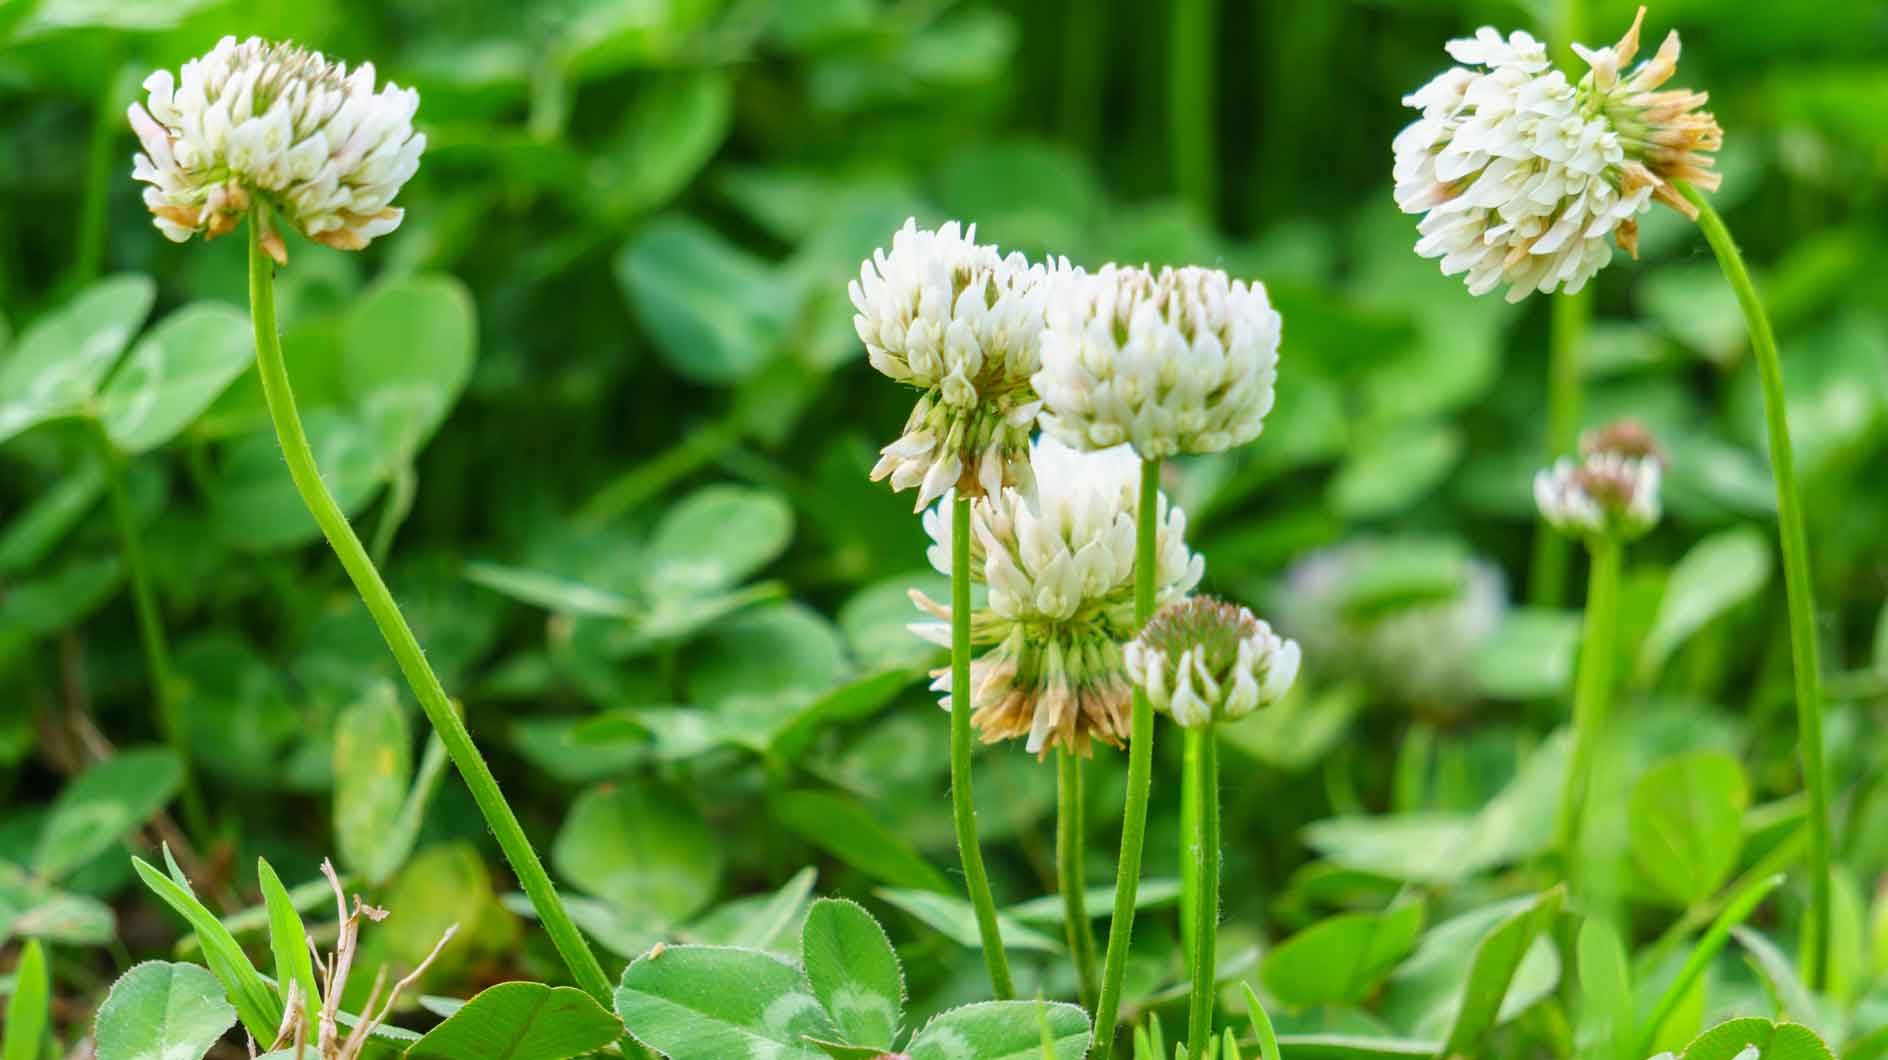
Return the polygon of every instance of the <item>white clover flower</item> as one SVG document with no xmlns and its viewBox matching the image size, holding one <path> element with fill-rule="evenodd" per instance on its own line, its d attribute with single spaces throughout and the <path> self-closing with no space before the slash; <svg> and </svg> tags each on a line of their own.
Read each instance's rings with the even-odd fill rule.
<svg viewBox="0 0 1888 1060">
<path fill-rule="evenodd" d="M 1614 536 L 1626 541 L 1643 535 L 1659 521 L 1661 510 L 1659 495 L 1664 458 L 1656 443 L 1643 427 L 1631 421 L 1622 421 L 1583 437 L 1581 460 L 1564 458 L 1535 476 L 1534 495 L 1542 516 L 1559 531 L 1582 536 Z"/>
<path fill-rule="evenodd" d="M 1170 715 L 1176 723 L 1187 729 L 1236 720 L 1279 701 L 1294 683 L 1302 661 L 1298 643 L 1275 635 L 1270 626 L 1245 608 L 1204 597 L 1193 597 L 1161 609 L 1122 653 L 1130 678 L 1145 691 L 1154 708 Z"/>
<path fill-rule="evenodd" d="M 1480 295 L 1506 283 L 1510 302 L 1536 291 L 1578 292 L 1613 257 L 1608 238 L 1636 256 L 1637 218 L 1654 198 L 1696 216 L 1670 182 L 1684 179 L 1711 190 L 1718 184 L 1704 151 L 1715 150 L 1722 136 L 1710 115 L 1696 110 L 1706 97 L 1690 92 L 1652 92 L 1674 73 L 1679 45 L 1675 31 L 1655 58 L 1621 80 L 1618 68 L 1635 54 L 1642 9 L 1630 32 L 1613 48 L 1577 50 L 1593 68 L 1577 86 L 1548 64 L 1544 46 L 1523 31 L 1504 39 L 1486 26 L 1474 38 L 1449 42 L 1448 50 L 1458 63 L 1403 100 L 1423 114 L 1394 139 L 1395 200 L 1405 212 L 1422 214 L 1417 253 L 1440 260 L 1444 275 L 1465 274 L 1470 293 Z"/>
<path fill-rule="evenodd" d="M 177 78 L 163 69 L 146 78 L 147 104 L 132 103 L 127 114 L 144 150 L 135 159 L 133 178 L 150 184 L 143 195 L 159 229 L 171 240 L 182 243 L 198 232 L 210 239 L 233 230 L 258 196 L 309 238 L 340 249 L 357 250 L 398 227 L 404 213 L 391 202 L 416 170 L 427 140 L 411 128 L 418 103 L 418 92 L 389 84 L 376 92 L 374 67 L 368 62 L 353 70 L 292 44 L 225 37 L 206 56 L 186 62 Z M 278 264 L 286 260 L 279 234 L 265 232 L 265 245 Z"/>
<path fill-rule="evenodd" d="M 1044 436 L 1030 450 L 1037 489 L 1032 496 L 1012 487 L 978 499 L 971 506 L 973 581 L 987 586 L 987 600 L 971 617 L 973 643 L 996 646 L 972 662 L 973 721 L 986 743 L 1025 736 L 1028 750 L 1041 756 L 1054 746 L 1088 755 L 1092 737 L 1119 747 L 1127 737 L 1129 689 L 1119 646 L 1135 634 L 1133 577 L 1139 465 L 1126 447 L 1094 453 L 1078 452 Z M 1185 546 L 1185 514 L 1161 497 L 1156 535 L 1156 590 L 1159 603 L 1177 601 L 1200 582 L 1205 562 Z M 926 512 L 924 526 L 934 541 L 928 556 L 940 573 L 951 573 L 951 522 L 943 505 Z M 948 647 L 950 610 L 913 591 L 918 607 L 942 621 L 913 624 L 914 633 Z M 951 694 L 950 671 L 938 670 L 933 689 Z"/>
<path fill-rule="evenodd" d="M 1144 459 L 1222 451 L 1256 438 L 1273 403 L 1282 322 L 1261 283 L 1232 280 L 1224 272 L 1193 267 L 1160 270 L 1110 265 L 1093 275 L 1069 277 L 1048 309 L 1042 343 L 1042 367 L 1032 380 L 1043 401 L 1042 428 L 1077 449 L 1106 449 L 1126 442 Z"/>
<path fill-rule="evenodd" d="M 893 237 L 890 253 L 880 249 L 862 265 L 860 278 L 849 285 L 856 329 L 876 370 L 923 392 L 899 439 L 886 446 L 870 477 L 875 481 L 889 478 L 895 491 L 917 486 L 919 511 L 951 489 L 970 497 L 997 493 L 1005 485 L 1028 485 L 1028 441 L 1040 404 L 1028 381 L 1038 365 L 1043 316 L 1052 280 L 1071 271 L 1065 261 L 1032 266 L 1019 254 L 1002 255 L 995 247 L 976 243 L 974 225 L 965 231 L 954 221 L 934 230 L 920 230 L 911 219 Z"/>
<path fill-rule="evenodd" d="M 1300 641 L 1308 658 L 1334 666 L 1334 676 L 1362 676 L 1384 700 L 1423 712 L 1447 715 L 1463 712 L 1480 695 L 1473 664 L 1477 651 L 1500 624 L 1508 608 L 1504 579 L 1496 566 L 1467 556 L 1452 544 L 1417 540 L 1363 538 L 1313 553 L 1293 565 L 1274 605 L 1279 628 Z"/>
</svg>

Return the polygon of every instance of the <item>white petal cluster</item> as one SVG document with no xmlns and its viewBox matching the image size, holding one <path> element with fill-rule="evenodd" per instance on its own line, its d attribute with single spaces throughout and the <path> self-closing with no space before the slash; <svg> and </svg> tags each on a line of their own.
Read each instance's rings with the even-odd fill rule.
<svg viewBox="0 0 1888 1060">
<path fill-rule="evenodd" d="M 389 84 L 376 91 L 374 66 L 366 62 L 354 70 L 291 44 L 225 37 L 206 56 L 186 62 L 177 78 L 164 69 L 146 78 L 147 102 L 132 104 L 127 114 L 144 150 L 135 159 L 133 177 L 150 185 L 143 194 L 158 227 L 171 241 L 182 242 L 199 232 L 210 238 L 232 231 L 258 195 L 307 237 L 341 249 L 356 250 L 399 226 L 404 212 L 391 202 L 417 169 L 426 140 L 411 127 L 418 104 L 418 92 Z M 281 261 L 279 236 L 269 246 Z"/>
<path fill-rule="evenodd" d="M 1095 453 L 1078 452 L 1044 436 L 1030 450 L 1037 489 L 1031 495 L 1012 487 L 976 500 L 971 508 L 973 581 L 987 586 L 987 602 L 972 615 L 973 641 L 996 646 L 973 662 L 973 720 L 986 742 L 1025 736 L 1030 752 L 1040 754 L 1057 745 L 1086 754 L 1091 736 L 1118 745 L 1127 737 L 1127 688 L 1119 646 L 1134 635 L 1133 579 L 1139 464 L 1126 447 Z M 1156 598 L 1162 603 L 1180 599 L 1200 581 L 1205 562 L 1185 544 L 1185 514 L 1161 498 L 1156 519 Z M 933 541 L 928 558 L 941 573 L 950 574 L 951 530 L 946 504 L 928 511 L 923 522 Z M 942 621 L 914 624 L 913 631 L 944 646 L 950 643 L 949 610 L 914 592 L 919 607 Z M 934 689 L 952 692 L 949 670 L 939 672 Z"/>
<path fill-rule="evenodd" d="M 1586 106 L 1582 95 L 1561 71 L 1550 69 L 1544 46 L 1523 31 L 1504 39 L 1486 26 L 1473 38 L 1449 42 L 1448 50 L 1458 63 L 1403 100 L 1422 115 L 1394 139 L 1395 199 L 1404 212 L 1423 214 L 1416 249 L 1421 256 L 1440 259 L 1444 275 L 1465 274 L 1470 293 L 1480 295 L 1506 284 L 1508 301 L 1518 301 L 1535 291 L 1578 291 L 1613 257 L 1609 236 L 1630 252 L 1636 247 L 1636 216 L 1648 209 L 1655 182 L 1643 166 L 1629 165 L 1626 145 L 1608 118 Z"/>
<path fill-rule="evenodd" d="M 1281 700 L 1296 679 L 1302 658 L 1298 643 L 1275 635 L 1270 626 L 1245 608 L 1206 598 L 1193 598 L 1171 605 L 1156 614 L 1139 636 L 1122 650 L 1130 678 L 1145 691 L 1154 708 L 1170 715 L 1182 727 L 1195 728 L 1238 719 Z"/>
<path fill-rule="evenodd" d="M 1222 451 L 1255 439 L 1273 403 L 1282 322 L 1262 284 L 1233 280 L 1222 271 L 1191 267 L 1159 271 L 1110 264 L 1094 275 L 1071 278 L 1048 309 L 1041 350 L 1042 366 L 1032 380 L 1043 401 L 1042 429 L 1077 449 L 1106 449 L 1126 442 L 1144 459 Z"/>
<path fill-rule="evenodd" d="M 967 497 L 996 493 L 1004 486 L 1028 484 L 1028 439 L 1040 405 L 1028 381 L 1038 366 L 1044 309 L 1056 279 L 1069 273 L 1066 261 L 1034 266 L 1019 254 L 1002 255 L 997 247 L 976 243 L 974 225 L 964 230 L 955 221 L 927 231 L 910 219 L 893 237 L 890 252 L 880 249 L 862 265 L 860 278 L 849 285 L 856 329 L 876 370 L 923 392 L 900 438 L 884 448 L 871 476 L 874 481 L 889 478 L 895 491 L 918 486 L 918 510 L 954 488 Z"/>
<path fill-rule="evenodd" d="M 1559 531 L 1580 536 L 1616 535 L 1625 540 L 1643 535 L 1659 521 L 1661 510 L 1659 494 L 1662 470 L 1658 457 L 1601 452 L 1580 459 L 1564 458 L 1537 474 L 1534 483 L 1535 500 L 1543 517 Z"/>
<path fill-rule="evenodd" d="M 1310 659 L 1332 663 L 1340 676 L 1363 676 L 1383 699 L 1419 711 L 1445 715 L 1463 712 L 1480 695 L 1473 665 L 1477 651 L 1502 621 L 1508 606 L 1504 580 L 1497 566 L 1462 555 L 1456 549 L 1425 541 L 1363 538 L 1313 553 L 1292 566 L 1275 606 L 1279 627 L 1302 642 Z M 1418 570 L 1419 587 L 1404 586 L 1395 571 Z"/>
</svg>

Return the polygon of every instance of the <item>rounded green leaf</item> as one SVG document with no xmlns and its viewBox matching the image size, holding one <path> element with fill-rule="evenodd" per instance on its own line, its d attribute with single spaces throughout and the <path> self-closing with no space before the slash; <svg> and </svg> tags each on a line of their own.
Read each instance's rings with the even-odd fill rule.
<svg viewBox="0 0 1888 1060">
<path fill-rule="evenodd" d="M 1760 1018 L 1741 1018 L 1727 1021 L 1704 1032 L 1685 1049 L 1682 1060 L 1735 1060 L 1754 1046 L 1759 1060 L 1834 1060 L 1834 1054 L 1810 1028 L 1795 1023 L 1776 1023 Z"/>
<path fill-rule="evenodd" d="M 80 866 L 140 826 L 172 798 L 182 783 L 182 767 L 176 755 L 167 749 L 145 748 L 126 751 L 96 764 L 62 790 L 44 827 L 35 853 L 34 868 L 43 878 L 56 879 Z"/>
<path fill-rule="evenodd" d="M 1735 869 L 1742 842 L 1742 819 L 1751 797 L 1743 770 L 1737 759 L 1718 751 L 1698 751 L 1670 758 L 1654 766 L 1636 783 L 1629 800 L 1629 844 L 1634 860 L 1647 880 L 1664 898 L 1687 906 L 1715 894 Z"/>
<path fill-rule="evenodd" d="M 276 435 L 266 429 L 237 438 L 225 448 L 219 474 L 210 487 L 218 531 L 236 548 L 261 552 L 295 547 L 315 541 L 321 534 L 287 471 Z M 340 507 L 351 516 L 363 509 L 386 480 L 389 466 L 381 458 L 374 435 L 361 421 L 334 409 L 316 408 L 305 411 L 303 421 L 321 474 Z"/>
<path fill-rule="evenodd" d="M 755 718 L 759 722 L 773 719 L 827 691 L 840 679 L 846 662 L 843 639 L 831 623 L 817 612 L 796 603 L 751 610 L 716 626 L 690 649 L 687 687 L 690 702 Z"/>
<path fill-rule="evenodd" d="M 342 713 L 335 724 L 333 755 L 334 785 L 334 823 L 336 851 L 343 866 L 371 881 L 383 881 L 392 875 L 409 851 L 396 842 L 397 824 L 411 781 L 412 752 L 407 720 L 390 685 L 380 685 Z"/>
<path fill-rule="evenodd" d="M 621 1022 L 580 989 L 520 981 L 499 984 L 484 990 L 412 1045 L 405 1054 L 409 1060 L 457 1060 L 474 1057 L 484 1060 L 562 1060 L 604 1048 L 622 1034 Z"/>
<path fill-rule="evenodd" d="M 99 397 L 98 415 L 116 447 L 128 453 L 144 452 L 168 441 L 195 421 L 247 368 L 253 356 L 252 334 L 247 315 L 227 305 L 206 302 L 187 306 L 165 318 L 133 347 L 132 351 L 105 386 Z"/>
<path fill-rule="evenodd" d="M 226 999 L 224 989 L 212 973 L 195 964 L 152 961 L 136 965 L 116 982 L 96 1017 L 96 1060 L 199 1060 L 235 1022 L 238 1012 Z"/>
<path fill-rule="evenodd" d="M 1643 677 L 1651 678 L 1678 646 L 1713 620 L 1762 589 L 1770 580 L 1772 568 L 1771 543 L 1766 535 L 1751 527 L 1738 527 L 1713 534 L 1692 547 L 1673 569 L 1652 629 L 1645 641 L 1638 664 Z"/>
<path fill-rule="evenodd" d="M 915 1035 L 905 1051 L 912 1060 L 1022 1060 L 1080 1060 L 1087 1055 L 1090 1040 L 1089 1016 L 1074 1005 L 1033 1001 L 1009 1001 L 966 1005 L 940 1014 Z"/>
<path fill-rule="evenodd" d="M 559 872 L 573 884 L 622 910 L 670 922 L 681 921 L 702 909 L 715 897 L 724 859 L 714 832 L 691 805 L 670 789 L 639 783 L 624 785 L 605 784 L 589 789 L 578 797 L 555 840 L 551 857 Z"/>
<path fill-rule="evenodd" d="M 463 284 L 448 275 L 424 274 L 399 278 L 375 287 L 348 317 L 340 348 L 340 372 L 343 384 L 372 430 L 386 460 L 394 463 L 410 461 L 439 428 L 463 391 L 473 368 L 477 323 L 473 299 Z"/>
<path fill-rule="evenodd" d="M 1414 947 L 1425 920 L 1421 902 L 1406 902 L 1383 913 L 1348 913 L 1327 918 L 1294 935 L 1269 952 L 1260 966 L 1260 976 L 1270 993 L 1289 1006 L 1300 1007 L 1324 1004 L 1355 1004 L 1363 1000 L 1385 975 Z"/>
<path fill-rule="evenodd" d="M 750 376 L 775 350 L 782 336 L 791 300 L 774 269 L 733 246 L 716 233 L 693 220 L 674 217 L 654 221 L 617 255 L 614 271 L 640 320 L 671 369 L 697 382 L 726 385 Z"/>
<path fill-rule="evenodd" d="M 615 995 L 616 1011 L 630 1035 L 672 1060 L 712 1060 L 764 1056 L 772 1060 L 823 1060 L 823 1053 L 805 1042 L 807 1038 L 830 1040 L 837 1034 L 829 1017 L 796 969 L 762 952 L 724 947 L 678 946 L 654 950 L 630 964 Z"/>
<path fill-rule="evenodd" d="M 806 975 L 814 993 L 835 1021 L 846 1043 L 890 1050 L 902 1020 L 904 981 L 898 959 L 882 927 L 864 908 L 850 901 L 824 898 L 810 908 L 802 932 L 802 953 Z"/>
<path fill-rule="evenodd" d="M 645 557 L 645 581 L 651 595 L 692 595 L 731 587 L 767 565 L 785 550 L 793 534 L 793 510 L 778 494 L 736 485 L 715 485 L 700 489 L 670 509 L 657 526 Z"/>
<path fill-rule="evenodd" d="M 81 292 L 72 301 L 42 318 L 23 334 L 0 366 L 0 443 L 45 420 L 74 413 L 88 400 L 148 315 L 156 294 L 150 277 L 130 274 L 109 278 Z"/>
</svg>

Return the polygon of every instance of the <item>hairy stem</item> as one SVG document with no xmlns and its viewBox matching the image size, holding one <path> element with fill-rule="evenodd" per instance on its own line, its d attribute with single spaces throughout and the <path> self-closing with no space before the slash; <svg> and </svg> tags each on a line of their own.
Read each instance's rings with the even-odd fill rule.
<svg viewBox="0 0 1888 1060">
<path fill-rule="evenodd" d="M 1065 750 L 1058 753 L 1058 804 L 1057 837 L 1058 886 L 1063 898 L 1067 936 L 1076 966 L 1081 1002 L 1086 1008 L 1094 1005 L 1098 976 L 1096 944 L 1086 905 L 1086 858 L 1083 759 L 1073 752 Z"/>
<path fill-rule="evenodd" d="M 1217 733 L 1211 724 L 1186 730 L 1185 739 L 1198 763 L 1196 774 L 1198 812 L 1196 833 L 1191 837 L 1197 891 L 1195 899 L 1189 1016 L 1188 1057 L 1203 1056 L 1207 1041 L 1211 1039 L 1216 995 L 1216 938 L 1219 907 L 1220 862 L 1221 858 L 1219 812 Z"/>
<path fill-rule="evenodd" d="M 490 769 L 453 706 L 386 585 L 349 522 L 324 483 L 297 410 L 276 326 L 272 268 L 261 242 L 267 215 L 260 210 L 250 219 L 249 274 L 251 307 L 260 376 L 266 403 L 294 484 L 365 604 L 431 724 L 440 737 L 554 945 L 578 985 L 607 1009 L 613 1009 L 612 989 L 596 957 L 575 926 Z"/>
<path fill-rule="evenodd" d="M 1112 1053 L 1140 877 L 1151 777 L 1153 738 L 1153 711 L 1145 694 L 1137 689 L 1133 695 L 1127 795 L 1123 816 L 1121 849 L 1117 870 L 1115 894 L 1095 1024 L 1095 1060 L 1107 1060 Z M 1138 507 L 1135 576 L 1136 620 L 1144 624 L 1154 611 L 1156 553 L 1160 460 L 1143 460 Z"/>
<path fill-rule="evenodd" d="M 1002 1001 L 1014 998 L 1014 987 L 997 920 L 995 905 L 978 841 L 972 779 L 971 609 L 970 578 L 971 501 L 959 494 L 952 500 L 952 673 L 950 727 L 951 792 L 956 836 L 970 900 L 974 909 L 985 959 L 996 997 Z"/>
<path fill-rule="evenodd" d="M 189 755 L 189 744 L 163 620 L 139 528 L 126 485 L 124 457 L 96 418 L 88 418 L 105 470 L 109 502 L 129 578 L 140 639 L 154 701 L 157 728 L 183 767 L 182 799 L 185 818 L 193 835 L 201 842 L 208 837 L 210 829 L 205 802 Z"/>
<path fill-rule="evenodd" d="M 1776 492 L 1795 681 L 1801 766 L 1808 795 L 1810 906 L 1804 929 L 1802 979 L 1814 989 L 1826 972 L 1831 903 L 1829 794 L 1824 757 L 1821 678 L 1815 620 L 1814 592 L 1803 508 L 1797 483 L 1780 358 L 1772 327 L 1740 253 L 1723 220 L 1706 198 L 1690 185 L 1679 181 L 1676 189 L 1700 211 L 1697 221 L 1743 311 L 1761 383 L 1771 463 Z"/>
</svg>

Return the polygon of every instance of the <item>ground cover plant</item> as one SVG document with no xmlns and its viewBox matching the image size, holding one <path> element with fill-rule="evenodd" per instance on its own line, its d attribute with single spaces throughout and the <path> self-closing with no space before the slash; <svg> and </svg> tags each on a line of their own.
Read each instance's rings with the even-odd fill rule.
<svg viewBox="0 0 1888 1060">
<path fill-rule="evenodd" d="M 1888 792 L 1880 783 L 1888 676 L 1888 322 L 1879 298 L 1885 8 L 1864 3 L 1753 11 L 1728 3 L 1223 4 L 555 0 L 540 5 L 13 1 L 0 20 L 0 694 L 0 1060 L 288 1057 L 1018 1060 L 1378 1057 L 1791 1060 L 1888 1057 Z"/>
</svg>

